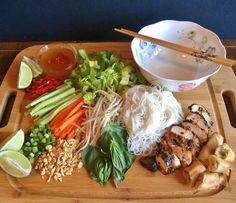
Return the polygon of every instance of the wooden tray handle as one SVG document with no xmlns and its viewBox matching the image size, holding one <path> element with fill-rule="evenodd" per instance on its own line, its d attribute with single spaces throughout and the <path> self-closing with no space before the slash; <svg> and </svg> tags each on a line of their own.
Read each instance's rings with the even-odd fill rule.
<svg viewBox="0 0 236 203">
<path fill-rule="evenodd" d="M 0 133 L 8 135 L 13 132 L 17 130 L 18 130 L 21 120 L 23 111 L 21 109 L 23 104 L 24 94 L 25 94 L 23 90 L 21 90 L 17 89 L 18 74 L 20 62 L 21 61 L 23 56 L 21 52 L 20 52 L 13 61 L 7 72 L 3 81 L 0 87 L 0 122 L 2 124 L 0 127 Z M 3 124 L 1 121 L 4 116 L 4 122 Z"/>
<path fill-rule="evenodd" d="M 13 132 L 17 130 L 19 126 L 21 118 L 21 107 L 23 100 L 24 96 L 24 92 L 18 90 L 12 89 L 10 89 L 6 90 L 5 88 L 1 87 L 0 88 L 0 122 L 1 120 L 0 132 L 4 134 L 8 134 Z"/>
<path fill-rule="evenodd" d="M 235 125 L 230 118 L 233 117 L 234 121 L 236 120 L 236 78 L 234 73 L 232 69 L 227 69 L 223 67 L 220 71 L 220 72 L 215 75 L 211 80 L 214 84 L 220 84 L 212 86 L 213 89 L 212 89 L 214 93 L 210 95 L 214 95 L 212 99 L 213 101 L 215 100 L 214 105 L 213 103 L 216 114 L 216 118 L 218 123 L 219 129 L 220 132 L 224 134 L 227 143 L 229 143 L 235 150 L 236 148 L 236 141 L 235 143 L 236 135 L 236 129 Z M 220 73 L 221 75 L 224 74 L 224 78 L 220 77 Z M 228 101 L 225 101 L 224 98 L 226 96 Z M 228 107 L 228 112 L 227 110 Z"/>
<path fill-rule="evenodd" d="M 236 137 L 236 123 L 235 125 L 236 119 L 236 93 L 234 89 L 225 89 L 222 93 L 221 101 L 218 102 L 219 109 L 221 114 L 222 121 L 222 125 L 223 129 L 224 129 L 226 142 L 231 143 L 236 143 L 235 141 Z M 220 103 L 222 103 L 225 105 L 220 105 Z M 234 145 L 235 149 L 236 149 L 236 144 Z"/>
</svg>

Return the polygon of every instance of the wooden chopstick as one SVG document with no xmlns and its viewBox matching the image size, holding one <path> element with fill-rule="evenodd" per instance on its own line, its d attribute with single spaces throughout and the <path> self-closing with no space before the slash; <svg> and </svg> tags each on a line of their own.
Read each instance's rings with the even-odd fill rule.
<svg viewBox="0 0 236 203">
<path fill-rule="evenodd" d="M 221 64 L 229 67 L 236 68 L 236 61 L 231 59 L 226 58 L 217 56 L 215 55 L 210 55 L 209 53 L 199 50 L 194 49 L 192 48 L 186 47 L 182 45 L 169 42 L 151 37 L 144 35 L 128 30 L 122 28 L 120 29 L 115 28 L 114 30 L 123 34 L 124 34 L 137 38 L 151 42 L 170 49 L 180 52 L 196 57 L 200 58 L 217 63 L 217 64 Z"/>
</svg>

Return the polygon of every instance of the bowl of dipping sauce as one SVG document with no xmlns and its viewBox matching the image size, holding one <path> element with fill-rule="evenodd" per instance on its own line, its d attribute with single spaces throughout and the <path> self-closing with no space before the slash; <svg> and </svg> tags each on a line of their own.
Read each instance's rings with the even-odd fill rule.
<svg viewBox="0 0 236 203">
<path fill-rule="evenodd" d="M 42 47 L 39 51 L 36 57 L 37 62 L 43 70 L 43 72 L 46 76 L 50 76 L 55 78 L 59 80 L 64 80 L 68 78 L 75 67 L 77 62 L 77 57 L 76 50 L 71 44 L 61 43 L 52 43 Z"/>
<path fill-rule="evenodd" d="M 153 85 L 160 85 L 173 92 L 179 92 L 191 90 L 197 87 L 221 69 L 221 65 L 195 57 L 163 47 L 153 43 L 136 38 L 134 38 L 131 43 L 131 48 L 134 59 L 146 79 Z M 201 50 L 213 55 L 224 57 L 226 56 L 226 51 L 218 36 L 211 31 L 193 22 L 185 21 L 166 20 L 143 27 L 139 32 L 141 34 L 182 45 L 199 50 Z"/>
</svg>

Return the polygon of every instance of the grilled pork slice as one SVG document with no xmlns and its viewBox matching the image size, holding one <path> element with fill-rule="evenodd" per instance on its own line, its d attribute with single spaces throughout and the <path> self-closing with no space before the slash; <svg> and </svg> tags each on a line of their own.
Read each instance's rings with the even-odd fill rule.
<svg viewBox="0 0 236 203">
<path fill-rule="evenodd" d="M 204 106 L 197 104 L 193 104 L 188 107 L 192 113 L 197 113 L 201 115 L 204 119 L 208 126 L 209 127 L 211 127 L 213 124 L 213 122 L 211 118 L 210 114 Z"/>
<path fill-rule="evenodd" d="M 172 148 L 168 145 L 164 139 L 162 139 L 162 142 L 158 143 L 157 146 L 157 150 L 156 161 L 159 167 L 160 171 L 164 174 L 169 174 L 173 172 L 175 172 L 173 171 L 181 166 L 180 161 L 176 155 L 173 152 Z"/>
<path fill-rule="evenodd" d="M 177 135 L 178 136 L 182 137 L 186 140 L 185 144 L 186 142 L 186 146 L 192 153 L 194 159 L 199 153 L 200 151 L 200 144 L 199 140 L 196 136 L 195 137 L 191 131 L 187 130 L 180 126 L 176 125 L 175 125 L 171 127 L 170 132 Z"/>
<path fill-rule="evenodd" d="M 172 166 L 175 170 L 176 169 L 181 167 L 181 164 L 179 158 L 173 153 L 171 156 L 172 164 Z"/>
<path fill-rule="evenodd" d="M 157 171 L 158 169 L 158 165 L 157 165 L 155 156 L 146 156 L 148 157 L 144 157 L 140 159 L 140 161 L 141 165 L 148 169 L 149 170 L 153 172 Z"/>
<path fill-rule="evenodd" d="M 185 129 L 190 131 L 196 136 L 197 136 L 200 142 L 200 143 L 204 144 L 203 143 L 207 142 L 208 138 L 208 136 L 206 132 L 197 125 L 193 123 L 191 123 L 187 121 L 186 121 L 181 124 L 184 128 Z"/>
<path fill-rule="evenodd" d="M 170 130 L 170 132 L 182 137 L 189 140 L 193 139 L 194 135 L 190 132 L 192 131 L 186 130 L 180 126 L 178 125 L 173 125 Z"/>
<path fill-rule="evenodd" d="M 191 114 L 187 115 L 186 120 L 194 124 L 195 124 L 202 129 L 208 134 L 209 132 L 209 127 L 206 122 L 203 118 L 202 116 L 197 113 L 189 113 Z"/>
<path fill-rule="evenodd" d="M 156 157 L 156 161 L 159 166 L 161 172 L 166 175 L 167 174 L 173 173 L 175 170 L 176 169 L 180 167 L 181 166 L 180 162 L 178 158 L 175 154 L 169 154 L 165 152 L 162 153 L 157 155 Z"/>
<path fill-rule="evenodd" d="M 166 142 L 171 148 L 174 154 L 178 157 L 181 162 L 181 165 L 185 167 L 191 164 L 192 162 L 192 153 L 188 148 L 187 144 L 186 143 L 186 139 L 181 138 L 181 137 L 176 135 L 172 133 L 168 133 L 166 134 L 165 134 L 164 138 Z"/>
</svg>

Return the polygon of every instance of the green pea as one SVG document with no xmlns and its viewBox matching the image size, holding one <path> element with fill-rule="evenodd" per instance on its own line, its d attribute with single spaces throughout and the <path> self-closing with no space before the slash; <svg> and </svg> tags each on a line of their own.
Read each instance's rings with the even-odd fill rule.
<svg viewBox="0 0 236 203">
<path fill-rule="evenodd" d="M 36 146 L 32 148 L 32 152 L 35 153 L 39 152 L 38 151 L 38 147 Z"/>
<path fill-rule="evenodd" d="M 43 153 L 41 151 L 37 151 L 39 152 L 35 153 L 36 158 L 37 157 L 41 155 Z"/>
<path fill-rule="evenodd" d="M 28 155 L 33 158 L 35 156 L 34 153 L 33 154 L 32 152 Z"/>
<path fill-rule="evenodd" d="M 40 132 L 39 131 L 38 136 L 41 140 L 43 138 L 43 134 Z"/>
<path fill-rule="evenodd" d="M 28 136 L 33 137 L 35 136 L 34 133 L 29 133 L 31 134 Z"/>
<path fill-rule="evenodd" d="M 40 130 L 38 128 L 34 128 L 32 132 L 35 134 Z"/>
<path fill-rule="evenodd" d="M 26 142 L 25 144 L 26 146 L 30 146 L 31 145 L 30 142 Z"/>
<path fill-rule="evenodd" d="M 51 136 L 49 134 L 45 134 L 44 136 L 45 138 L 49 138 Z"/>
<path fill-rule="evenodd" d="M 39 142 L 39 138 L 37 137 L 34 138 L 35 142 Z"/>
<path fill-rule="evenodd" d="M 44 139 L 41 139 L 41 142 L 45 144 L 46 142 L 46 138 L 42 138 Z"/>
<path fill-rule="evenodd" d="M 34 141 L 33 146 L 37 146 L 38 144 L 38 142 L 35 142 Z"/>
</svg>

